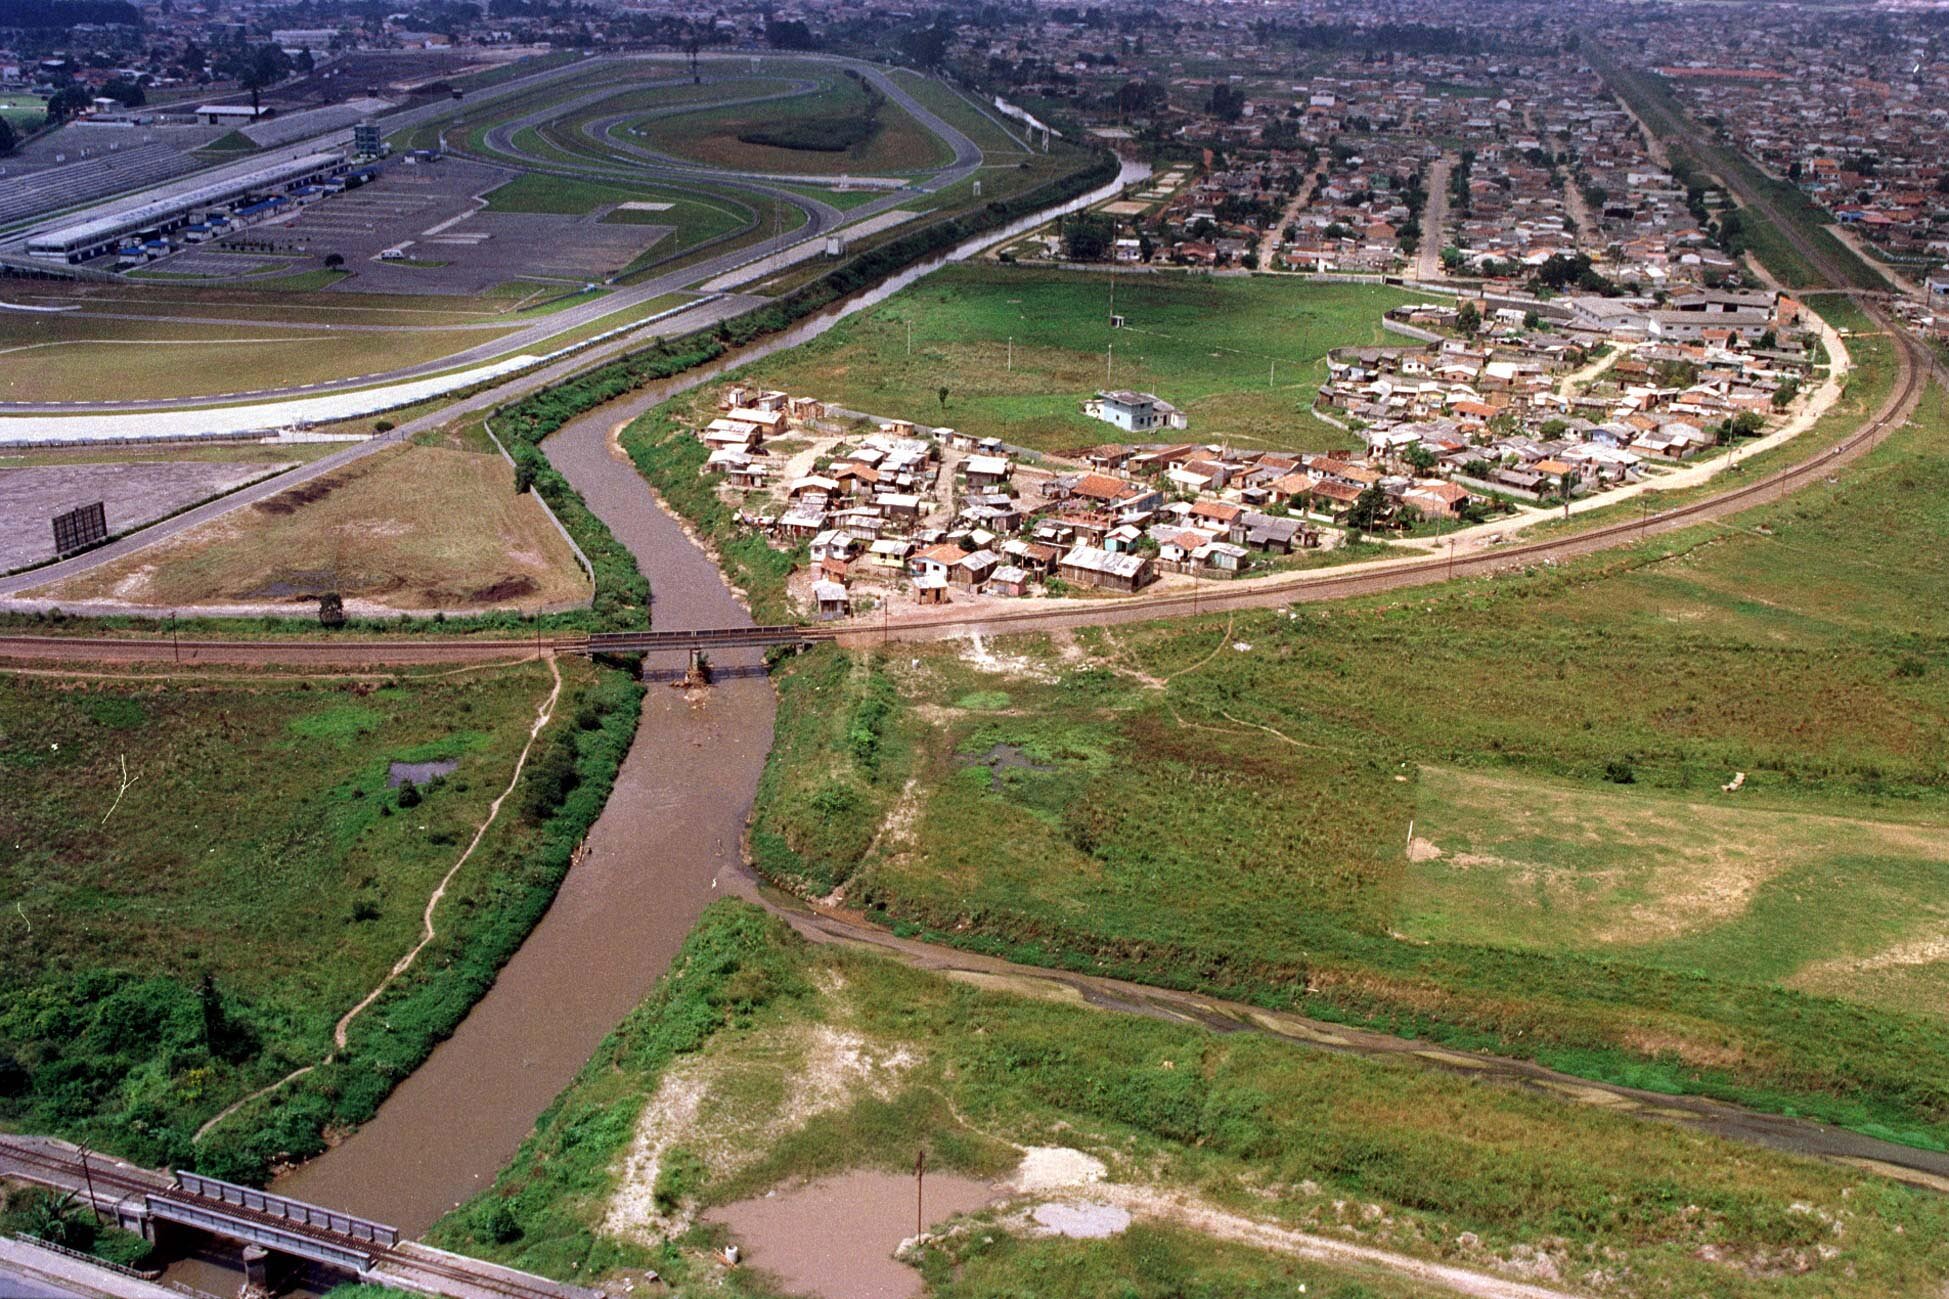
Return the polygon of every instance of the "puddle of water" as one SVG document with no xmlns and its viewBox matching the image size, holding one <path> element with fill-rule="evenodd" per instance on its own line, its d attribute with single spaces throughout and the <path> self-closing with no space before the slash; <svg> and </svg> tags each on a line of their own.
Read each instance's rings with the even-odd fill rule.
<svg viewBox="0 0 1949 1299">
<path fill-rule="evenodd" d="M 1075 1239 L 1099 1239 L 1119 1234 L 1130 1225 L 1131 1215 L 1121 1207 L 1097 1202 L 1077 1202 L 1073 1203 L 1049 1203 L 1037 1206 L 1032 1215 L 1035 1222 L 1058 1234 Z"/>
<path fill-rule="evenodd" d="M 451 774 L 458 766 L 458 759 L 446 759 L 420 762 L 392 762 L 389 767 L 387 782 L 389 788 L 397 788 L 408 781 L 421 786 L 430 780 Z"/>
<path fill-rule="evenodd" d="M 1004 775 L 1005 770 L 1016 769 L 1037 772 L 1047 772 L 1055 769 L 1053 765 L 1034 760 L 1020 746 L 1004 743 L 996 743 L 983 754 L 962 757 L 963 764 L 985 766 L 990 769 L 991 789 L 1001 789 Z"/>
<path fill-rule="evenodd" d="M 921 1273 L 891 1257 L 902 1241 L 916 1234 L 916 1186 L 913 1176 L 872 1170 L 857 1170 L 712 1210 L 705 1219 L 728 1227 L 744 1251 L 744 1263 L 779 1277 L 786 1291 L 837 1299 L 910 1299 L 922 1292 Z M 930 1227 L 956 1214 L 983 1208 L 1001 1198 L 995 1187 L 973 1179 L 931 1172 L 924 1178 L 919 1215 Z"/>
</svg>

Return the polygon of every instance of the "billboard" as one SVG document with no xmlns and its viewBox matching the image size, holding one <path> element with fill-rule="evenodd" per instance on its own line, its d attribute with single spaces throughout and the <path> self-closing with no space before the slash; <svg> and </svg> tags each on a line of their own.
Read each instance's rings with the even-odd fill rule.
<svg viewBox="0 0 1949 1299">
<path fill-rule="evenodd" d="M 52 517 L 52 524 L 55 547 L 58 555 L 65 556 L 88 548 L 106 540 L 108 535 L 105 517 L 105 503 L 98 501 Z"/>
</svg>

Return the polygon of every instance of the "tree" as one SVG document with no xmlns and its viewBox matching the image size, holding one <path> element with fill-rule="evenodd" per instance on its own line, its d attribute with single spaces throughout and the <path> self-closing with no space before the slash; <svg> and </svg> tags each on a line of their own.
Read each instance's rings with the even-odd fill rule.
<svg viewBox="0 0 1949 1299">
<path fill-rule="evenodd" d="M 1771 403 L 1776 411 L 1783 410 L 1792 403 L 1799 391 L 1799 383 L 1797 379 L 1789 378 L 1780 383 L 1772 395 Z"/>
<path fill-rule="evenodd" d="M 402 809 L 409 809 L 419 806 L 422 801 L 422 796 L 417 785 L 412 780 L 404 780 L 399 787 L 396 796 L 398 806 Z"/>
<path fill-rule="evenodd" d="M 1418 474 L 1424 475 L 1433 469 L 1438 460 L 1435 454 L 1424 445 L 1417 443 L 1408 447 L 1402 454 L 1402 460 Z"/>
<path fill-rule="evenodd" d="M 1384 490 L 1376 483 L 1365 488 L 1347 512 L 1345 522 L 1349 530 L 1354 533 L 1371 530 L 1378 526 L 1386 511 L 1388 499 Z"/>
<path fill-rule="evenodd" d="M 5 156 L 12 153 L 18 145 L 18 136 L 11 122 L 4 117 L 0 117 L 0 156 Z"/>
<path fill-rule="evenodd" d="M 1115 225 L 1111 218 L 1084 211 L 1063 221 L 1061 228 L 1065 255 L 1069 260 L 1081 262 L 1101 261 L 1108 255 L 1114 239 Z"/>
<path fill-rule="evenodd" d="M 320 596 L 319 601 L 318 619 L 321 626 L 330 629 L 343 628 L 347 620 L 341 595 L 336 592 L 329 592 Z"/>
<path fill-rule="evenodd" d="M 338 269 L 344 265 L 345 259 L 342 254 L 334 252 L 324 256 L 323 263 L 326 269 Z"/>
<path fill-rule="evenodd" d="M 949 386 L 943 385 L 937 388 L 937 398 L 940 408 L 944 412 L 950 393 Z"/>
<path fill-rule="evenodd" d="M 813 50 L 818 48 L 818 42 L 804 22 L 797 19 L 767 19 L 765 31 L 767 43 L 775 49 L 802 50 Z"/>
<path fill-rule="evenodd" d="M 1243 91 L 1225 82 L 1214 87 L 1206 105 L 1208 112 L 1228 123 L 1238 121 L 1243 114 L 1246 103 L 1246 97 Z"/>
<path fill-rule="evenodd" d="M 1481 309 L 1474 301 L 1463 303 L 1457 315 L 1457 329 L 1466 337 L 1472 336 L 1479 331 L 1482 321 Z"/>
</svg>

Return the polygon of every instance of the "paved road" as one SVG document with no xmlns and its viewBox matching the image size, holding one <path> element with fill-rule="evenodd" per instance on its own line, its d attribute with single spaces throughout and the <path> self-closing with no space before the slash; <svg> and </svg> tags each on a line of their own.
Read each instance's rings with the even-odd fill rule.
<svg viewBox="0 0 1949 1299">
<path fill-rule="evenodd" d="M 550 104 L 494 129 L 488 137 L 492 153 L 478 160 L 505 167 L 515 157 L 522 169 L 565 176 L 713 187 L 743 192 L 788 205 L 805 215 L 803 226 L 699 260 L 549 315 L 513 333 L 437 359 L 384 372 L 296 387 L 269 388 L 222 398 L 227 403 L 241 395 L 272 402 L 281 397 L 309 397 L 439 374 L 538 349 L 548 340 L 582 326 L 748 267 L 755 268 L 774 253 L 818 238 L 830 230 L 867 219 L 900 203 L 900 190 L 845 211 L 784 187 L 781 181 L 829 183 L 830 177 L 753 176 L 669 159 L 646 149 L 641 167 L 573 166 L 522 154 L 511 142 L 520 127 L 556 118 L 605 99 L 645 88 L 643 83 L 620 82 L 563 103 Z M 831 56 L 793 56 L 858 71 L 950 148 L 952 161 L 911 185 L 911 189 L 931 193 L 952 185 L 974 172 L 983 159 L 979 148 L 966 135 L 915 100 L 911 94 L 873 64 Z M 0 403 L 0 415 L 99 413 L 196 409 L 219 400 L 205 396 L 174 399 L 55 403 Z M 388 122 L 388 130 L 429 121 L 454 111 L 452 104 L 436 104 Z M 597 59 L 570 66 L 583 77 L 616 66 L 616 61 Z M 528 89 L 559 77 L 560 69 L 502 86 Z M 292 156 L 319 144 L 313 141 Z M 308 325 L 315 331 L 333 327 Z"/>
<path fill-rule="evenodd" d="M 123 190 L 118 196 L 53 215 L 23 220 L 0 243 L 0 251 L 23 250 L 27 238 L 34 234 L 83 222 L 136 204 L 253 171 L 277 162 L 351 144 L 350 127 L 330 131 L 303 141 L 262 151 L 242 160 L 206 167 L 132 193 Z M 476 91 L 464 102 L 471 107 L 497 102 L 512 95 L 528 93 L 553 81 L 582 74 L 582 65 L 574 64 L 544 70 Z M 383 117 L 382 124 L 388 133 L 420 126 L 457 111 L 455 101 L 439 100 Z M 63 194 L 74 192 L 71 185 L 56 186 Z"/>
<path fill-rule="evenodd" d="M 1425 191 L 1427 196 L 1422 221 L 1423 231 L 1417 254 L 1417 279 L 1427 283 L 1437 283 L 1444 273 L 1440 253 L 1445 244 L 1450 202 L 1449 187 L 1455 156 L 1445 153 L 1430 169 Z"/>
<path fill-rule="evenodd" d="M 422 432 L 429 432 L 463 416 L 493 408 L 564 381 L 589 368 L 623 353 L 642 349 L 652 337 L 681 335 L 749 310 L 753 299 L 728 295 L 666 319 L 655 326 L 582 351 L 540 369 L 456 401 L 380 436 L 363 441 L 279 476 L 202 505 L 99 548 L 57 563 L 0 579 L 0 608 L 31 611 L 47 607 L 51 602 L 7 599 L 30 589 L 64 579 L 117 560 L 200 525 L 324 475 Z"/>
</svg>

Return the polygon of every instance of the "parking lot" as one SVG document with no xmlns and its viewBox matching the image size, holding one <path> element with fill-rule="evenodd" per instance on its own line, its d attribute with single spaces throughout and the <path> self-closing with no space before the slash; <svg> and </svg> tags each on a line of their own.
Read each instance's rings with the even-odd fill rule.
<svg viewBox="0 0 1949 1299">
<path fill-rule="evenodd" d="M 186 462 L 98 463 L 7 468 L 0 465 L 0 573 L 54 558 L 52 516 L 98 500 L 104 502 L 108 529 L 113 536 L 291 467 L 279 464 Z"/>
<path fill-rule="evenodd" d="M 174 255 L 159 270 L 212 275 L 259 275 L 320 267 L 330 253 L 342 257 L 349 276 L 336 287 L 360 293 L 474 295 L 516 278 L 585 282 L 616 272 L 670 233 L 670 226 L 600 222 L 599 215 L 487 212 L 477 198 L 509 180 L 513 173 L 487 165 L 448 158 L 432 164 L 411 164 L 394 157 L 376 181 L 339 195 L 320 199 L 287 218 L 249 228 L 216 244 Z M 403 249 L 403 259 L 387 261 L 380 255 L 393 248 Z"/>
</svg>

